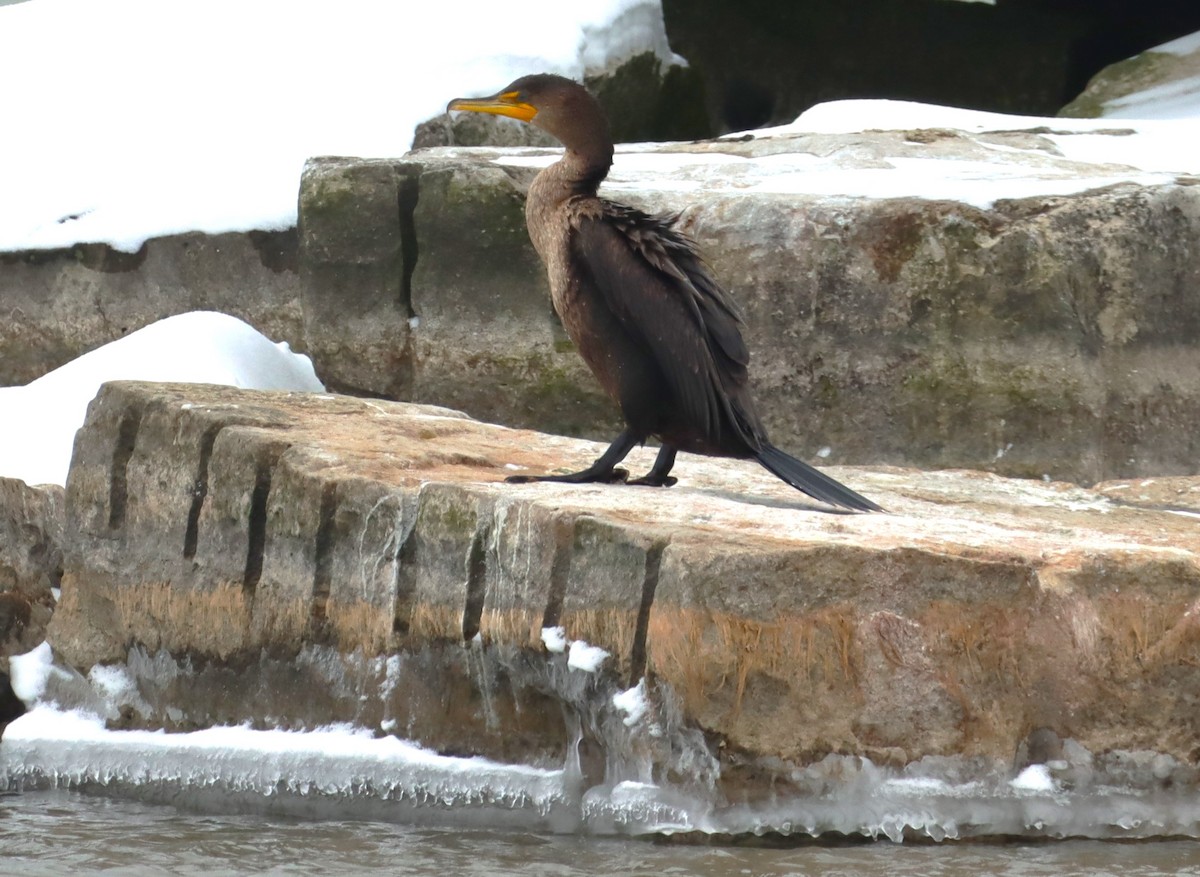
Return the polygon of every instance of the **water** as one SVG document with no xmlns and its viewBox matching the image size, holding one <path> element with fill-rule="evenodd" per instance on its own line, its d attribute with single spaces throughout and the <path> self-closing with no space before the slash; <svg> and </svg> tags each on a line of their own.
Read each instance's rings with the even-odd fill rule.
<svg viewBox="0 0 1200 877">
<path fill-rule="evenodd" d="M 28 713 L 9 724 L 0 743 L 0 876 L 51 874 L 214 875 L 231 874 L 430 874 L 665 875 L 922 875 L 1117 875 L 1200 874 L 1200 802 L 1188 767 L 1153 751 L 1092 754 L 1064 740 L 1063 759 L 1027 767 L 1013 778 L 1011 766 L 984 759 L 926 758 L 898 770 L 865 759 L 837 755 L 789 772 L 786 790 L 750 804 L 722 800 L 694 769 L 683 782 L 637 770 L 643 759 L 624 718 L 638 711 L 621 706 L 601 782 L 581 770 L 577 737 L 563 764 L 526 765 L 444 755 L 360 726 L 328 726 L 305 731 L 224 726 L 176 734 L 108 728 L 117 692 L 138 690 L 117 667 L 90 681 L 52 664 L 49 648 L 10 661 L 23 691 L 34 676 L 42 679 Z M 58 676 L 75 686 L 72 709 L 42 694 Z"/>
<path fill-rule="evenodd" d="M 781 877 L 785 875 L 920 877 L 966 877 L 970 875 L 1010 875 L 1014 877 L 1153 877 L 1157 875 L 1200 875 L 1200 841 L 1129 842 L 1069 841 L 1028 844 L 897 844 L 882 842 L 832 846 L 808 845 L 788 848 L 700 845 L 512 831 L 398 825 L 367 821 L 294 820 L 219 813 L 62 791 L 0 795 L 0 874 L 30 877 L 103 874 L 136 877 L 225 877 L 229 875 L 421 875 L 558 877 L 703 875 L 707 877 Z"/>
</svg>

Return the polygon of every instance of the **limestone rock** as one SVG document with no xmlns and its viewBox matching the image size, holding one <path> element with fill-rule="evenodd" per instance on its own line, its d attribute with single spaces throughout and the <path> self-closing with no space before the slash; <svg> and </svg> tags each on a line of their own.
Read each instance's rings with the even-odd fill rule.
<svg viewBox="0 0 1200 877">
<path fill-rule="evenodd" d="M 0 657 L 26 651 L 41 642 L 55 601 L 53 590 L 59 586 L 62 569 L 62 555 L 64 507 L 62 488 L 52 485 L 31 487 L 16 479 L 0 478 Z"/>
<path fill-rule="evenodd" d="M 1113 501 L 1141 507 L 1173 510 L 1200 515 L 1200 477 L 1176 477 L 1152 478 L 1105 482 L 1095 486 L 1096 491 Z"/>
<path fill-rule="evenodd" d="M 0 478 L 0 734 L 5 723 L 20 715 L 25 709 L 12 691 L 8 670 L 8 659 L 11 655 L 24 653 L 42 642 L 55 605 L 61 575 L 64 514 L 64 493 L 61 487 L 50 485 L 31 487 L 16 479 Z"/>
<path fill-rule="evenodd" d="M 296 351 L 306 351 L 297 278 L 297 237 L 294 230 L 210 235 L 191 233 L 151 239 L 136 253 L 123 253 L 104 244 L 81 244 L 68 249 L 0 253 L 0 298 L 11 318 L 0 321 L 0 386 L 24 384 L 93 349 L 165 317 L 197 310 L 219 311 L 242 318 L 273 339 L 287 340 Z"/>
<path fill-rule="evenodd" d="M 967 132 L 934 128 L 843 134 L 768 132 L 741 139 L 621 148 L 604 193 L 656 212 L 676 210 L 745 312 L 755 394 L 776 444 L 829 463 L 961 467 L 1087 483 L 1110 479 L 1194 474 L 1200 423 L 1200 363 L 1193 350 L 1200 327 L 1200 248 L 1200 188 L 1193 177 L 1068 161 L 1059 154 L 1056 134 L 1040 128 Z M 418 151 L 401 160 L 313 159 L 301 180 L 299 234 L 190 236 L 152 241 L 135 257 L 95 248 L 0 256 L 0 295 L 29 317 L 0 325 L 0 381 L 15 382 L 165 313 L 201 306 L 235 312 L 269 335 L 311 355 L 319 375 L 333 391 L 451 406 L 488 421 L 598 439 L 615 435 L 618 414 L 576 354 L 549 305 L 544 274 L 524 228 L 523 190 L 554 152 L 456 148 Z M 965 162 L 1034 180 L 1093 186 L 1077 193 L 998 200 L 986 209 L 960 201 L 802 194 L 823 168 L 900 175 L 906 163 L 927 159 Z"/>
<path fill-rule="evenodd" d="M 308 162 L 300 182 L 299 236 L 304 265 L 299 277 L 306 346 L 318 366 L 321 379 L 330 389 L 405 398 L 412 394 L 411 328 L 412 324 L 411 277 L 417 254 L 412 219 L 418 193 L 394 161 L 328 158 Z"/>
<path fill-rule="evenodd" d="M 999 149 L 1029 155 L 1028 174 L 1050 178 L 1104 171 L 1058 159 L 1053 142 L 1035 130 L 974 135 L 930 130 L 846 135 L 783 133 L 753 139 L 620 150 L 606 193 L 651 210 L 684 210 L 683 225 L 697 237 L 717 276 L 737 297 L 745 314 L 755 390 L 765 421 L 778 442 L 810 456 L 825 448 L 829 462 L 982 468 L 1006 474 L 1090 483 L 1113 477 L 1192 474 L 1200 426 L 1200 371 L 1190 349 L 1200 325 L 1200 301 L 1188 291 L 1200 280 L 1200 257 L 1190 242 L 1200 230 L 1200 192 L 1187 177 L 1154 186 L 1118 184 L 1077 194 L 998 201 L 991 209 L 919 198 L 849 199 L 787 193 L 765 181 L 784 157 L 854 155 L 853 166 L 866 168 L 921 157 L 984 162 Z M 400 170 L 412 188 L 416 261 L 405 265 L 413 328 L 403 343 L 393 334 L 390 350 L 411 376 L 409 399 L 451 405 L 488 420 L 601 439 L 615 432 L 614 409 L 579 361 L 547 302 L 544 273 L 524 233 L 521 194 L 538 166 L 552 160 L 548 153 L 455 149 L 415 152 Z M 381 280 L 361 296 L 382 312 L 393 308 L 391 262 L 381 258 L 374 269 Z M 376 357 L 373 374 L 387 371 L 387 362 Z M 321 262 L 302 250 L 302 265 Z"/>
<path fill-rule="evenodd" d="M 837 753 L 902 764 L 930 756 L 969 755 L 1009 761 L 1033 730 L 1046 729 L 1093 752 L 1143 748 L 1188 761 L 1197 747 L 1196 594 L 1200 579 L 1200 530 L 1189 515 L 1119 503 L 1077 487 L 961 471 L 929 472 L 883 468 L 832 472 L 890 510 L 873 516 L 830 513 L 747 462 L 681 457 L 675 489 L 502 483 L 512 470 L 580 467 L 602 450 L 590 443 L 482 424 L 446 409 L 327 396 L 254 392 L 202 385 L 105 384 L 80 432 L 68 487 L 63 600 L 51 626 L 51 643 L 81 671 L 100 661 L 187 663 L 196 668 L 170 722 L 179 728 L 219 720 L 306 724 L 400 716 L 406 732 L 437 748 L 549 763 L 561 757 L 566 736 L 554 703 L 571 703 L 601 746 L 611 719 L 584 709 L 645 676 L 670 727 L 700 729 L 720 754 L 720 782 L 729 794 L 763 794 L 763 770 L 785 785 L 791 768 Z M 545 650 L 545 626 L 610 653 L 597 674 L 570 671 Z M 356 687 L 321 685 L 329 661 L 342 664 Z M 667 738 L 649 738 L 650 756 L 671 768 Z M 378 684 L 394 659 L 404 684 Z M 653 453 L 643 448 L 629 462 L 648 469 Z M 142 723 L 166 725 L 158 704 Z"/>
<path fill-rule="evenodd" d="M 1083 92 L 1061 109 L 1058 115 L 1075 118 L 1095 118 L 1109 116 L 1138 117 L 1138 109 L 1129 110 L 1131 105 L 1145 109 L 1153 107 L 1157 101 L 1166 106 L 1174 99 L 1185 96 L 1190 91 L 1187 80 L 1200 75 L 1200 48 L 1189 52 L 1165 51 L 1158 47 L 1105 67 L 1091 78 Z M 1153 89 L 1155 94 L 1135 97 Z M 1156 110 L 1148 115 L 1157 115 Z"/>
</svg>

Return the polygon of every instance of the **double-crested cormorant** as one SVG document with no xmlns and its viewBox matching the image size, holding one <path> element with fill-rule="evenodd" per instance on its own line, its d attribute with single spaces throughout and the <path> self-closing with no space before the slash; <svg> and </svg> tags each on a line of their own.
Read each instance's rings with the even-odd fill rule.
<svg viewBox="0 0 1200 877">
<path fill-rule="evenodd" d="M 553 74 L 523 76 L 492 97 L 452 100 L 446 109 L 506 115 L 542 128 L 565 145 L 565 156 L 539 173 L 529 189 L 525 212 L 530 237 L 548 271 L 553 306 L 574 344 L 607 393 L 619 404 L 627 426 L 603 455 L 584 471 L 564 475 L 512 476 L 509 481 L 611 482 L 625 480 L 627 473 L 616 467 L 635 445 L 655 436 L 662 447 L 649 473 L 627 483 L 669 487 L 677 480 L 669 474 L 678 451 L 756 460 L 786 483 L 824 502 L 858 511 L 882 511 L 875 503 L 770 444 L 747 387 L 749 354 L 742 337 L 737 306 L 710 274 L 691 238 L 674 227 L 675 217 L 652 216 L 596 195 L 613 162 L 613 145 L 604 111 L 586 89 L 572 80 Z"/>
</svg>

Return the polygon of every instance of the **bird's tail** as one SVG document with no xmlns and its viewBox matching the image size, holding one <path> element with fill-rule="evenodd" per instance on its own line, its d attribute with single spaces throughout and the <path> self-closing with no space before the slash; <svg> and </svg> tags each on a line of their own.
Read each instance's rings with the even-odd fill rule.
<svg viewBox="0 0 1200 877">
<path fill-rule="evenodd" d="M 851 489 L 800 460 L 794 458 L 770 444 L 764 441 L 754 459 L 775 475 L 793 487 L 823 502 L 857 511 L 884 511 L 880 506 Z"/>
</svg>

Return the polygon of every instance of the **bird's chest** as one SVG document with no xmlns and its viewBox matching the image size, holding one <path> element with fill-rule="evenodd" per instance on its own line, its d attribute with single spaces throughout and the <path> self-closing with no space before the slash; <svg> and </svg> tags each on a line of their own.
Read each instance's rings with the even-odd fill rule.
<svg viewBox="0 0 1200 877">
<path fill-rule="evenodd" d="M 537 197 L 533 190 L 527 204 L 526 217 L 530 238 L 546 269 L 549 282 L 552 304 L 570 335 L 576 337 L 569 318 L 577 295 L 570 268 L 570 241 L 571 227 L 568 214 L 561 204 L 547 203 L 547 199 Z"/>
<path fill-rule="evenodd" d="M 527 205 L 527 223 L 531 240 L 546 268 L 553 308 L 576 349 L 607 391 L 616 398 L 621 381 L 622 365 L 620 356 L 612 343 L 614 336 L 613 317 L 589 286 L 572 251 L 573 215 L 578 212 L 578 206 L 564 203 L 550 204 L 537 196 L 536 183 Z"/>
</svg>

